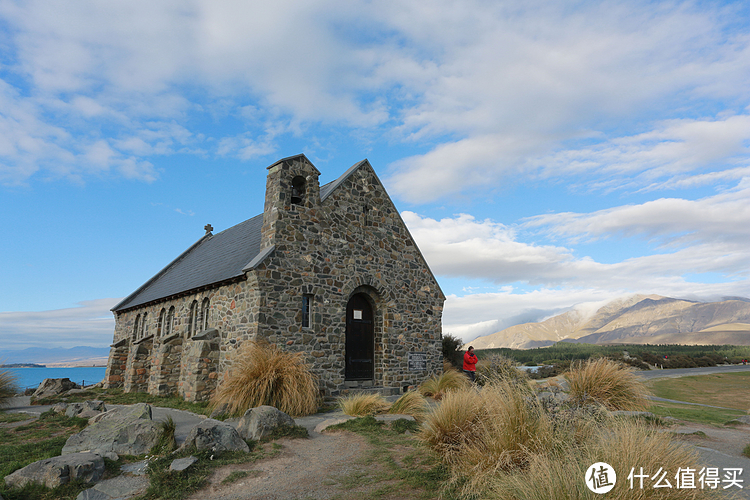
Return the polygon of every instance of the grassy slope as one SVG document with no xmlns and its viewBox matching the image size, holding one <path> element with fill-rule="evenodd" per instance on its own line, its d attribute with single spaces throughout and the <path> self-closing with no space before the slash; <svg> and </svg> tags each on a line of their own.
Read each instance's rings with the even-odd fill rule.
<svg viewBox="0 0 750 500">
<path fill-rule="evenodd" d="M 685 401 L 734 409 L 744 411 L 750 410 L 750 372 L 741 372 L 737 373 L 730 373 L 682 377 L 669 379 L 661 379 L 651 382 L 650 386 L 655 396 L 680 401 Z"/>
</svg>

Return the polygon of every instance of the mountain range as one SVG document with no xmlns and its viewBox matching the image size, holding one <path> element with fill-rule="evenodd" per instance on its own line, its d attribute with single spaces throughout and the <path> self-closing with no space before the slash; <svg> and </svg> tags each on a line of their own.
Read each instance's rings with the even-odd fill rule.
<svg viewBox="0 0 750 500">
<path fill-rule="evenodd" d="M 702 302 L 651 295 L 635 295 L 612 301 L 592 312 L 581 308 L 576 308 L 540 322 L 520 324 L 486 336 L 479 337 L 470 343 L 476 348 L 482 349 L 506 347 L 522 349 L 547 346 L 562 341 L 596 344 L 627 343 L 634 344 L 685 344 L 689 345 L 716 344 L 750 345 L 750 299 L 734 298 L 716 302 Z"/>
</svg>

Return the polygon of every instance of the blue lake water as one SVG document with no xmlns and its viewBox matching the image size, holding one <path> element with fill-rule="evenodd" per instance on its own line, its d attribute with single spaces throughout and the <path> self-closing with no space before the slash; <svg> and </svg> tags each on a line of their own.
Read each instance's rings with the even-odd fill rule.
<svg viewBox="0 0 750 500">
<path fill-rule="evenodd" d="M 5 368 L 16 375 L 18 388 L 24 389 L 32 387 L 36 388 L 45 378 L 68 378 L 74 383 L 89 385 L 97 383 L 104 379 L 106 367 L 79 367 L 61 368 L 56 367 L 52 368 Z"/>
</svg>

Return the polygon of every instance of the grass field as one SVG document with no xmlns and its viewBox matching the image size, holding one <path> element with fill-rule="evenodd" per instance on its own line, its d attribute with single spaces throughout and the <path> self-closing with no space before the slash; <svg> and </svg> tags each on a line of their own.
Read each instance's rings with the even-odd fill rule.
<svg viewBox="0 0 750 500">
<path fill-rule="evenodd" d="M 663 398 L 697 403 L 735 409 L 745 413 L 750 407 L 750 372 L 741 372 L 737 373 L 730 373 L 681 377 L 668 379 L 660 379 L 653 381 L 648 384 L 654 395 Z"/>
</svg>

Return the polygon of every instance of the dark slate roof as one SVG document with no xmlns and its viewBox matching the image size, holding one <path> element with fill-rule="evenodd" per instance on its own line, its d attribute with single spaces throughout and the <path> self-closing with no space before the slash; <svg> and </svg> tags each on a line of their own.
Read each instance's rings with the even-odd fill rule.
<svg viewBox="0 0 750 500">
<path fill-rule="evenodd" d="M 190 290 L 240 277 L 244 274 L 243 270 L 259 263 L 254 260 L 259 255 L 263 215 L 261 214 L 214 235 L 207 235 L 202 238 L 137 290 L 114 307 L 113 312 L 127 309 Z"/>
<path fill-rule="evenodd" d="M 257 266 L 272 253 L 274 247 L 270 247 L 260 252 L 261 232 L 263 213 L 214 235 L 206 235 L 189 248 L 137 290 L 114 307 L 112 311 L 121 311 L 202 287 L 219 283 L 243 276 L 244 272 Z M 325 200 L 331 193 L 367 160 L 355 164 L 337 179 L 321 187 L 320 192 L 321 201 Z M 274 165 L 285 160 L 305 155 L 297 155 L 277 161 Z"/>
</svg>

